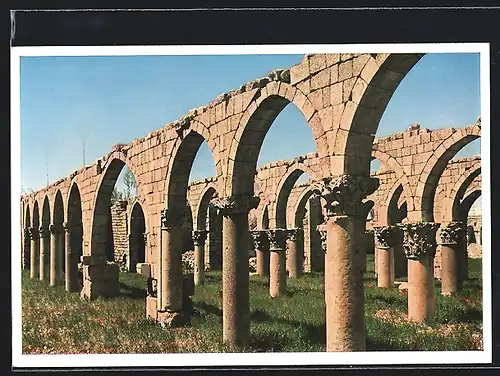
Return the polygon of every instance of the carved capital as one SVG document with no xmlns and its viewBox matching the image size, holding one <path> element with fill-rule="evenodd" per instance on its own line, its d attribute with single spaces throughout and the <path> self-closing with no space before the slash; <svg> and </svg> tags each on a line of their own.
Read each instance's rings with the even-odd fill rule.
<svg viewBox="0 0 500 376">
<path fill-rule="evenodd" d="M 453 244 L 458 244 L 460 241 L 463 234 L 464 228 L 462 222 L 454 221 L 455 222 L 442 223 L 438 231 L 438 244 L 444 244 L 442 245 Z"/>
<path fill-rule="evenodd" d="M 250 234 L 252 239 L 253 249 L 256 251 L 263 251 L 267 249 L 268 243 L 268 239 L 266 231 L 254 230 L 249 232 L 251 233 Z"/>
<path fill-rule="evenodd" d="M 58 234 L 62 233 L 63 229 L 61 225 L 50 224 L 49 226 L 49 230 L 51 234 Z"/>
<path fill-rule="evenodd" d="M 174 227 L 181 227 L 184 214 L 185 213 L 169 209 L 163 209 L 161 212 L 161 224 L 163 229 L 166 229 Z"/>
<path fill-rule="evenodd" d="M 434 257 L 436 249 L 436 235 L 439 225 L 432 222 L 421 222 L 415 223 L 398 224 L 398 227 L 402 230 L 404 235 L 403 240 L 403 245 L 407 258 L 413 260 L 421 259 L 427 257 L 431 258 Z"/>
<path fill-rule="evenodd" d="M 400 228 L 396 226 L 381 226 L 383 227 L 378 227 L 374 229 L 374 233 L 379 247 L 386 248 L 394 247 L 394 246 L 403 242 L 403 234 Z"/>
<path fill-rule="evenodd" d="M 266 230 L 270 246 L 270 250 L 284 250 L 286 246 L 287 233 L 287 229 L 274 229 L 270 230 Z"/>
<path fill-rule="evenodd" d="M 301 228 L 293 228 L 287 230 L 287 237 L 289 241 L 295 242 L 299 241 L 301 238 L 303 233 L 303 229 Z"/>
<path fill-rule="evenodd" d="M 39 238 L 39 230 L 37 228 L 33 227 L 29 227 L 28 229 L 30 238 L 31 240 L 35 240 Z"/>
<path fill-rule="evenodd" d="M 349 175 L 338 175 L 340 176 L 327 177 L 313 183 L 312 188 L 313 193 L 320 196 L 325 199 L 326 203 L 325 208 L 327 217 L 343 215 L 365 218 L 374 205 L 373 201 L 363 201 L 366 197 L 374 192 L 379 186 L 379 178 Z"/>
<path fill-rule="evenodd" d="M 211 205 L 217 209 L 218 214 L 226 216 L 233 214 L 247 214 L 253 209 L 257 207 L 261 199 L 257 196 L 230 196 L 228 197 L 220 198 L 216 198 L 212 200 Z"/>
<path fill-rule="evenodd" d="M 39 229 L 39 234 L 40 238 L 45 238 L 49 235 L 49 231 L 48 226 L 40 226 Z"/>
<path fill-rule="evenodd" d="M 192 239 L 195 246 L 200 246 L 204 245 L 205 242 L 207 237 L 208 232 L 205 230 L 193 230 L 192 235 Z"/>
<path fill-rule="evenodd" d="M 327 246 L 327 229 L 324 223 L 319 225 L 317 225 L 316 229 L 318 232 L 320 236 L 321 244 L 321 248 L 326 254 Z"/>
</svg>

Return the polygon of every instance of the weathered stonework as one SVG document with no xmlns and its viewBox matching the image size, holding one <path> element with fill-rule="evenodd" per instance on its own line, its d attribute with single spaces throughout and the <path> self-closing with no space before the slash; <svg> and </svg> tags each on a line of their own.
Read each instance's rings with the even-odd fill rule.
<svg viewBox="0 0 500 376">
<path fill-rule="evenodd" d="M 449 222 L 451 223 L 441 224 L 438 233 L 438 244 L 458 244 L 462 235 L 463 231 L 463 226 L 461 222 Z"/>
<path fill-rule="evenodd" d="M 398 244 L 402 243 L 403 239 L 403 234 L 400 228 L 393 226 L 385 226 L 379 227 L 374 229 L 374 233 L 379 246 L 379 247 L 383 247 L 388 248 L 393 247 Z"/>
<path fill-rule="evenodd" d="M 407 258 L 411 260 L 416 260 L 429 257 L 433 258 L 436 250 L 436 233 L 440 224 L 426 222 L 428 223 L 416 223 L 398 224 L 404 235 L 403 244 Z"/>
</svg>

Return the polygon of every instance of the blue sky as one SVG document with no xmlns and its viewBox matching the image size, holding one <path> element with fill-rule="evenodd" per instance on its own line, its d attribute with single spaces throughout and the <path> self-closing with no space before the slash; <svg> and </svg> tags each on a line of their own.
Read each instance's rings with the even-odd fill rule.
<svg viewBox="0 0 500 376">
<path fill-rule="evenodd" d="M 21 183 L 24 190 L 37 190 L 47 184 L 47 163 L 50 183 L 83 166 L 82 137 L 85 137 L 85 158 L 87 165 L 110 151 L 113 144 L 130 142 L 184 115 L 191 109 L 206 104 L 222 93 L 238 87 L 244 83 L 265 75 L 272 69 L 289 67 L 302 60 L 302 55 L 222 55 L 216 56 L 122 56 L 100 57 L 21 57 Z M 458 127 L 474 123 L 480 114 L 479 79 L 479 54 L 426 54 L 404 79 L 394 94 L 381 120 L 377 136 L 383 136 L 406 129 L 410 124 L 419 123 L 423 127 L 434 129 L 453 126 Z M 289 159 L 315 150 L 312 134 L 302 115 L 293 105 L 288 105 L 273 124 L 264 141 L 258 165 L 281 159 Z M 200 149 L 192 169 L 191 180 L 212 176 L 216 170 L 210 152 L 205 142 Z M 479 141 L 475 141 L 461 151 L 459 157 L 480 154 Z"/>
</svg>

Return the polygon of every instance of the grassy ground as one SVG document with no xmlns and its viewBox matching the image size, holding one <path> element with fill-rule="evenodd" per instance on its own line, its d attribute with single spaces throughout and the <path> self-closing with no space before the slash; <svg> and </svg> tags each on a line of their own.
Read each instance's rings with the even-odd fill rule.
<svg viewBox="0 0 500 376">
<path fill-rule="evenodd" d="M 47 283 L 30 279 L 27 272 L 23 271 L 22 291 L 23 319 L 23 353 L 147 353 L 170 352 L 218 352 L 229 351 L 222 343 L 221 272 L 207 272 L 206 285 L 197 288 L 193 299 L 195 307 L 199 314 L 193 317 L 191 325 L 187 327 L 167 330 L 145 318 L 145 279 L 137 274 L 120 273 L 121 296 L 110 300 L 98 299 L 94 301 L 81 300 L 78 293 L 67 294 L 62 286 L 50 288 Z M 460 296 L 451 298 L 440 296 L 440 282 L 436 281 L 437 302 L 435 319 L 429 324 L 415 324 L 406 322 L 407 294 L 396 289 L 387 290 L 377 288 L 373 273 L 373 264 L 370 257 L 368 270 L 365 277 L 365 310 L 368 350 L 465 350 L 482 348 L 481 259 L 469 260 L 470 280 L 465 282 L 464 289 Z M 245 351 L 325 351 L 325 308 L 322 287 L 322 276 L 318 274 L 309 274 L 297 279 L 288 279 L 286 295 L 273 299 L 269 297 L 266 278 L 250 276 L 251 333 L 252 343 Z"/>
</svg>

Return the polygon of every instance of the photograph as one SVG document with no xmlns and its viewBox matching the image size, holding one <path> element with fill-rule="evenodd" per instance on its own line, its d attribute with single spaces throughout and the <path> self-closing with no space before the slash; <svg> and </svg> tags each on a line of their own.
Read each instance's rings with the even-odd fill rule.
<svg viewBox="0 0 500 376">
<path fill-rule="evenodd" d="M 441 364 L 444 356 L 452 363 L 491 363 L 491 289 L 489 105 L 489 45 L 485 43 L 408 44 L 24 47 L 12 48 L 12 159 L 20 167 L 12 182 L 13 217 L 12 268 L 13 358 L 17 365 L 48 366 L 133 365 L 247 365 L 382 364 L 386 363 Z"/>
</svg>

